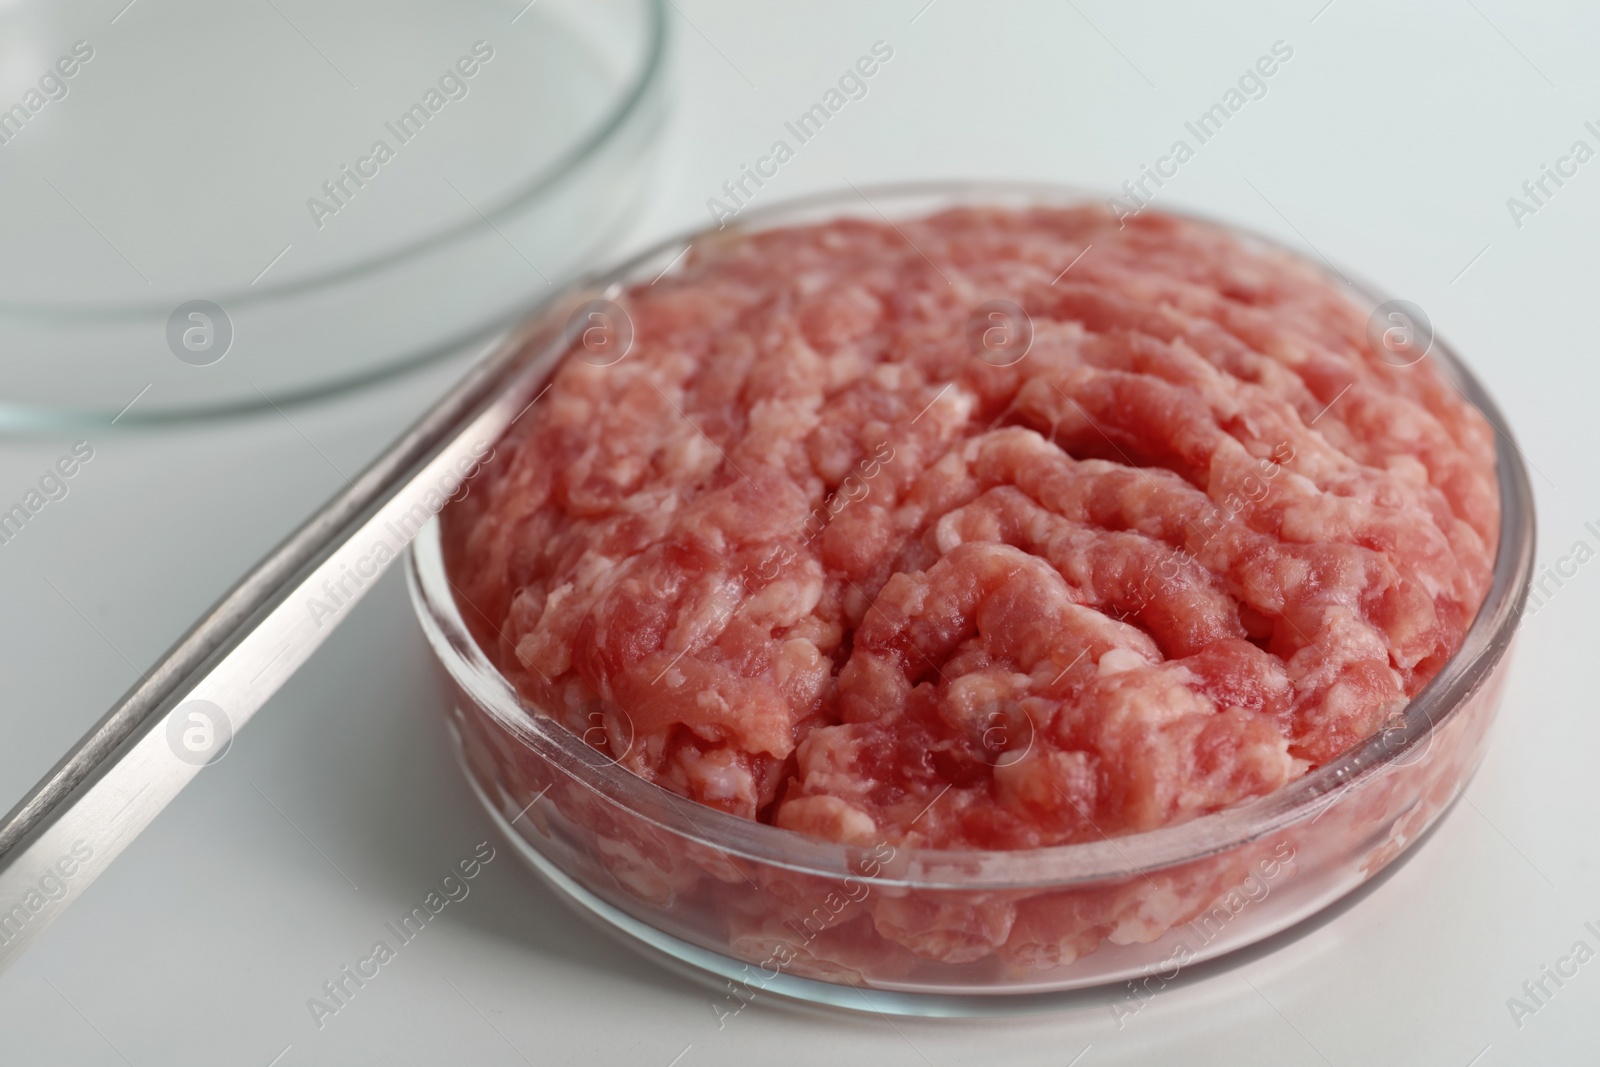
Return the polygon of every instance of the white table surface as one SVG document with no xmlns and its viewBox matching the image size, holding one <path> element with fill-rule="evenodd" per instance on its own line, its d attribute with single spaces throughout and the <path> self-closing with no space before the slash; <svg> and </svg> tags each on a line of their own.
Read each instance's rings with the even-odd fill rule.
<svg viewBox="0 0 1600 1067">
<path fill-rule="evenodd" d="M 1506 1002 L 1600 924 L 1597 817 L 1600 565 L 1586 564 L 1528 621 L 1490 754 L 1465 797 L 1416 857 L 1338 917 L 1273 952 L 1167 990 L 1121 1028 L 1103 1001 L 1036 1018 L 931 1023 L 818 1013 L 761 1000 L 719 1029 L 710 992 L 655 966 L 577 921 L 503 849 L 461 900 L 319 1030 L 306 1000 L 492 832 L 445 751 L 436 691 L 398 571 L 391 572 L 293 681 L 0 981 L 0 1065 L 627 1064 L 691 1067 L 738 1063 L 1015 1064 L 1584 1064 L 1600 1062 L 1600 962 L 1589 962 L 1519 1027 Z M 1535 473 L 1541 562 L 1549 565 L 1600 524 L 1593 283 L 1600 265 L 1600 160 L 1590 162 L 1518 227 L 1506 199 L 1600 125 L 1599 10 L 1481 0 L 1396 5 L 1349 0 L 1201 5 L 1100 0 L 996 5 L 960 0 L 809 4 L 674 0 L 675 105 L 656 193 L 630 244 L 708 220 L 706 203 L 879 39 L 895 52 L 868 85 L 756 195 L 759 204 L 822 188 L 922 177 L 1028 178 L 1115 188 L 1157 157 L 1279 39 L 1294 55 L 1160 193 L 1157 202 L 1213 213 L 1306 245 L 1424 307 L 1497 395 Z M 8 506 L 79 436 L 91 440 L 96 457 L 0 556 L 0 793 L 13 800 L 249 565 L 359 468 L 443 386 L 450 366 L 338 401 L 218 425 L 166 431 L 103 430 L 0 440 L 0 502 Z"/>
</svg>

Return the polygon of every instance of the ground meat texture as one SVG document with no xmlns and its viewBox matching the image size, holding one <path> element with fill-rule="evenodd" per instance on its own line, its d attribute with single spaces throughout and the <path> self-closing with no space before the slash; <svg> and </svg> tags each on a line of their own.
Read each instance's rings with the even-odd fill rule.
<svg viewBox="0 0 1600 1067">
<path fill-rule="evenodd" d="M 1312 267 L 1205 225 L 1149 212 L 1121 223 L 1097 209 L 960 209 L 892 225 L 857 219 L 706 240 L 676 272 L 618 297 L 633 322 L 633 349 L 609 367 L 569 358 L 444 519 L 446 563 L 467 623 L 522 696 L 631 770 L 701 804 L 839 842 L 943 848 L 1035 848 L 1153 829 L 1272 791 L 1380 729 L 1457 649 L 1488 587 L 1499 522 L 1492 429 L 1429 362 L 1393 367 L 1371 348 L 1364 313 Z M 1017 958 L 1069 957 L 1086 949 L 1039 911 L 910 905 L 872 920 L 918 952 L 961 960 L 1007 947 Z M 1032 321 L 1032 347 L 1017 362 L 979 358 L 968 341 L 974 309 L 998 298 L 1016 303 Z"/>
</svg>

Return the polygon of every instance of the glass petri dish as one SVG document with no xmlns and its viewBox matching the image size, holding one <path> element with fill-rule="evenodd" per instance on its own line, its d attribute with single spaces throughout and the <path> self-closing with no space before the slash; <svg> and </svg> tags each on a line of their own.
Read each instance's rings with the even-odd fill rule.
<svg viewBox="0 0 1600 1067">
<path fill-rule="evenodd" d="M 1450 346 L 1436 337 L 1426 357 L 1495 427 L 1501 529 L 1490 588 L 1460 647 L 1392 725 L 1276 791 L 1185 822 L 1102 840 L 1030 850 L 991 851 L 843 846 L 705 807 L 639 778 L 522 697 L 479 646 L 447 572 L 437 518 L 421 531 L 408 556 L 407 577 L 414 609 L 441 670 L 449 728 L 464 772 L 481 803 L 520 857 L 571 907 L 601 928 L 680 971 L 714 982 L 718 1018 L 767 995 L 858 1011 L 921 1016 L 983 1016 L 1048 1011 L 1085 1003 L 1092 990 L 1116 1012 L 1223 957 L 1282 935 L 1368 884 L 1411 851 L 1450 808 L 1481 762 L 1500 705 L 1532 574 L 1535 522 L 1528 472 L 1493 400 Z M 824 194 L 750 213 L 734 233 L 848 217 L 912 218 L 952 206 L 1104 203 L 1104 197 L 1057 186 L 985 182 L 906 185 Z M 965 909 L 1009 909 L 1038 933 L 1027 954 L 952 962 L 915 955 L 875 926 L 876 910 L 883 906 L 959 916 Z M 551 305 L 552 361 L 575 342 L 553 326 L 574 305 L 619 294 L 672 268 L 695 242 L 726 240 L 730 231 L 705 231 L 672 240 L 572 287 Z M 1364 310 L 1388 303 L 1381 290 L 1311 264 Z M 1209 218 L 1247 243 L 1305 258 L 1267 238 Z"/>
<path fill-rule="evenodd" d="M 622 233 L 641 199 L 663 114 L 664 6 L 661 0 L 551 0 L 509 5 L 478 0 L 355 0 L 338 6 L 283 0 L 238 9 L 189 0 L 126 4 L 24 2 L 0 7 L 0 230 L 0 358 L 0 426 L 117 420 L 119 424 L 212 415 L 297 400 L 360 384 L 453 350 L 536 304 Z"/>
</svg>

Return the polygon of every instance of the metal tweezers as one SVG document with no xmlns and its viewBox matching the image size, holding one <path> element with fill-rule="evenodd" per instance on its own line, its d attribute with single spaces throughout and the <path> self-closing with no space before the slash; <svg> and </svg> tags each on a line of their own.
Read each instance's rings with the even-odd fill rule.
<svg viewBox="0 0 1600 1067">
<path fill-rule="evenodd" d="M 226 749 L 189 751 L 179 740 L 191 735 L 210 742 L 239 728 L 303 665 L 349 611 L 327 617 L 306 607 L 360 559 L 372 578 L 370 548 L 380 541 L 397 549 L 397 528 L 408 542 L 420 524 L 414 520 L 439 485 L 464 471 L 531 406 L 574 332 L 561 312 L 599 294 L 578 284 L 494 345 L 453 389 L 339 493 L 278 546 L 211 608 L 80 740 L 0 822 L 0 968 L 4 968 L 99 875 L 203 767 Z M 343 605 L 353 603 L 373 582 L 345 583 Z"/>
</svg>

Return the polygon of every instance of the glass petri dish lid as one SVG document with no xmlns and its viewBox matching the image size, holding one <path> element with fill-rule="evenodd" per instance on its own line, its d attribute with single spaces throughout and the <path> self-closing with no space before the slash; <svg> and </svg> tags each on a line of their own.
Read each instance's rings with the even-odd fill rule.
<svg viewBox="0 0 1600 1067">
<path fill-rule="evenodd" d="M 157 421 L 279 404 L 370 381 L 446 352 L 527 310 L 620 235 L 641 198 L 663 114 L 664 9 L 661 0 L 553 0 L 507 5 L 474 0 L 360 0 L 332 6 L 285 0 L 242 8 L 176 0 L 159 4 L 18 3 L 0 8 L 0 190 L 9 207 L 0 219 L 0 366 L 0 425 Z"/>
</svg>

